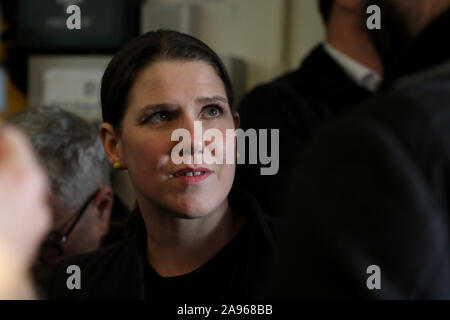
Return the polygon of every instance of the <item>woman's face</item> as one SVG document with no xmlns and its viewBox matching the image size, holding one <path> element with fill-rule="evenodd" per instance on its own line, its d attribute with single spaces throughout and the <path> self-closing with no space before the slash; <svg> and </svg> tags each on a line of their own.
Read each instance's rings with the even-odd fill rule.
<svg viewBox="0 0 450 320">
<path fill-rule="evenodd" d="M 236 117 L 231 112 L 223 82 L 212 67 L 204 62 L 163 61 L 152 64 L 141 71 L 138 75 L 130 92 L 128 104 L 122 123 L 121 133 L 117 140 L 117 151 L 121 162 L 128 170 L 136 191 L 138 198 L 155 207 L 170 211 L 179 217 L 188 218 L 205 216 L 223 204 L 231 188 L 235 172 L 235 164 L 175 164 L 171 158 L 172 149 L 180 142 L 171 140 L 172 131 L 182 128 L 189 131 L 191 138 L 189 157 L 201 154 L 210 143 L 201 137 L 194 137 L 194 121 L 201 121 L 203 132 L 210 128 L 218 129 L 225 138 L 227 129 L 234 129 Z M 226 150 L 235 151 L 224 143 L 224 155 Z M 186 171 L 197 169 L 197 173 L 187 173 Z"/>
</svg>

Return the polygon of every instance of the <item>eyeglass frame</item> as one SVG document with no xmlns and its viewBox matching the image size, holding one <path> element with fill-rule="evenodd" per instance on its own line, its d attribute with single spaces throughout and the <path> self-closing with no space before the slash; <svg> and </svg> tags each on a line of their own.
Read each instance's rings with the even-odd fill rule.
<svg viewBox="0 0 450 320">
<path fill-rule="evenodd" d="M 59 230 L 52 231 L 48 236 L 46 241 L 43 243 L 42 248 L 49 246 L 53 247 L 57 249 L 58 253 L 55 257 L 61 256 L 64 252 L 62 248 L 63 244 L 67 242 L 69 236 L 75 227 L 86 211 L 92 201 L 98 193 L 97 189 L 93 194 L 89 196 L 89 197 L 77 211 L 75 214 L 75 219 L 69 227 L 67 231 L 64 232 L 65 227 L 64 226 Z M 72 218 L 65 223 L 66 225 Z"/>
</svg>

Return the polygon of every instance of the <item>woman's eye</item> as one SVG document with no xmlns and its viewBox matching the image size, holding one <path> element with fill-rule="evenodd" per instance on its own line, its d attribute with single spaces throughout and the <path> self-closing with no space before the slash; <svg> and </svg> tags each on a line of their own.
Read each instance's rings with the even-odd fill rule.
<svg viewBox="0 0 450 320">
<path fill-rule="evenodd" d="M 215 118 L 221 115 L 222 111 L 222 108 L 218 106 L 214 105 L 212 105 L 204 107 L 203 111 L 205 115 L 206 118 Z"/>
<path fill-rule="evenodd" d="M 161 112 L 156 112 L 146 117 L 145 116 L 144 122 L 157 122 L 155 123 L 163 122 L 169 120 L 169 112 L 165 111 L 159 111 Z"/>
</svg>

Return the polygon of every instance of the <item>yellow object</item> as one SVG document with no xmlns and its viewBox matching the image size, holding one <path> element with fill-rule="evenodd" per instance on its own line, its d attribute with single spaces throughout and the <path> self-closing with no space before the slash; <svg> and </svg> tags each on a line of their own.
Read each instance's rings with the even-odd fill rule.
<svg viewBox="0 0 450 320">
<path fill-rule="evenodd" d="M 113 163 L 113 168 L 117 170 L 122 168 L 122 166 L 120 162 L 118 161 Z"/>
<path fill-rule="evenodd" d="M 7 93 L 7 103 L 8 107 L 7 114 L 10 115 L 19 111 L 25 108 L 27 104 L 27 101 L 24 95 L 17 86 L 13 83 L 9 77 L 8 76 Z"/>
<path fill-rule="evenodd" d="M 9 77 L 7 77 L 6 100 L 6 107 L 4 111 L 0 114 L 0 118 L 9 116 L 25 108 L 27 103 L 27 101 L 25 97 L 18 87 L 13 83 Z"/>
</svg>

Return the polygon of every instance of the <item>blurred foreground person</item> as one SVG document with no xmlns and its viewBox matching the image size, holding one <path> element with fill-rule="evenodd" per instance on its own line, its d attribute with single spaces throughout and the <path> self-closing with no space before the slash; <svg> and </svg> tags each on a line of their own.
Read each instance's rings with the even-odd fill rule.
<svg viewBox="0 0 450 320">
<path fill-rule="evenodd" d="M 296 164 L 291 150 L 301 151 L 323 125 L 345 113 L 371 95 L 378 87 L 381 81 L 382 65 L 379 57 L 365 27 L 361 22 L 364 17 L 359 0 L 319 0 L 320 13 L 326 26 L 326 41 L 316 47 L 302 63 L 301 67 L 253 90 L 244 98 L 239 107 L 243 129 L 253 128 L 258 129 L 280 129 L 279 170 L 276 175 L 260 175 L 261 165 L 251 164 L 240 165 L 237 169 L 237 184 L 254 195 L 261 204 L 264 211 L 268 214 L 279 216 L 279 206 L 285 190 L 285 181 L 289 179 L 291 170 Z"/>
<path fill-rule="evenodd" d="M 31 299 L 36 297 L 29 275 L 29 270 L 39 247 L 50 225 L 50 216 L 47 201 L 47 182 L 44 174 L 33 154 L 31 148 L 25 138 L 14 129 L 3 126 L 0 129 L 0 299 Z"/>
<path fill-rule="evenodd" d="M 277 260 L 269 292 L 270 297 L 288 298 L 450 299 L 450 240 L 449 236 L 450 202 L 450 49 L 442 35 L 450 29 L 450 1 L 446 0 L 376 0 L 364 1 L 366 5 L 377 4 L 381 9 L 382 29 L 370 31 L 387 69 L 387 78 L 382 92 L 347 116 L 322 131 L 299 159 L 286 200 L 285 211 L 287 215 L 280 243 L 282 250 Z"/>
<path fill-rule="evenodd" d="M 8 121 L 23 130 L 30 140 L 48 176 L 52 192 L 50 200 L 53 214 L 53 225 L 52 230 L 40 251 L 39 260 L 34 269 L 37 280 L 43 284 L 52 268 L 64 258 L 73 255 L 95 250 L 100 247 L 104 238 L 110 230 L 110 220 L 114 203 L 114 195 L 110 185 L 110 169 L 96 127 L 74 114 L 64 111 L 56 106 L 46 107 L 28 108 L 12 116 Z"/>
</svg>

